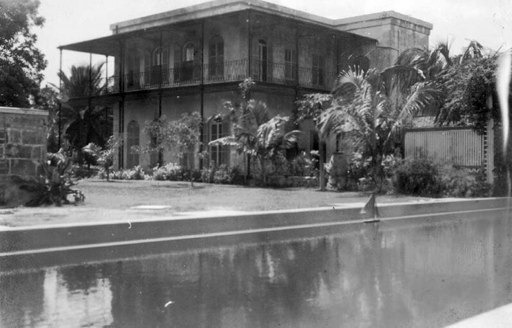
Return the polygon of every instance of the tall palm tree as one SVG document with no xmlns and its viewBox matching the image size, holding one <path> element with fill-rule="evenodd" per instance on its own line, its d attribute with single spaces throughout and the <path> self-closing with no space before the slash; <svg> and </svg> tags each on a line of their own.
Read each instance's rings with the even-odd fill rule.
<svg viewBox="0 0 512 328">
<path fill-rule="evenodd" d="M 371 69 L 367 71 L 349 69 L 340 75 L 333 90 L 334 97 L 330 107 L 321 113 L 319 123 L 321 137 L 326 138 L 329 134 L 344 132 L 352 141 L 355 148 L 362 152 L 366 158 L 371 158 L 371 169 L 375 180 L 382 178 L 383 174 L 380 163 L 384 155 L 393 151 L 394 145 L 392 141 L 401 127 L 407 126 L 415 115 L 433 104 L 439 105 L 444 97 L 444 93 L 435 82 L 418 80 L 406 89 L 403 82 L 396 78 L 399 74 L 411 76 L 417 74 L 416 69 L 397 66 L 381 72 Z M 393 94 L 402 89 L 407 90 L 400 105 L 396 103 Z M 389 86 L 390 76 L 392 70 L 396 70 L 395 82 L 395 88 Z"/>
<path fill-rule="evenodd" d="M 105 107 L 97 106 L 93 106 L 90 100 L 92 97 L 100 95 L 104 92 L 104 85 L 102 77 L 102 72 L 103 64 L 92 66 L 72 66 L 69 77 L 61 70 L 58 75 L 62 82 L 62 109 L 60 116 L 62 127 L 62 131 L 69 141 L 72 147 L 79 151 L 86 145 L 92 142 L 101 146 L 105 144 L 109 136 L 112 116 Z M 89 96 L 89 100 L 85 106 L 72 104 L 68 99 L 85 98 Z"/>
</svg>

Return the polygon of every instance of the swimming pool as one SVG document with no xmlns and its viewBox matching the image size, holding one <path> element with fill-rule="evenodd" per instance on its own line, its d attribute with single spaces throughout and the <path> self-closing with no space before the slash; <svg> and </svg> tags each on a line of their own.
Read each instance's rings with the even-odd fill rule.
<svg viewBox="0 0 512 328">
<path fill-rule="evenodd" d="M 175 251 L 171 249 L 165 254 L 79 265 L 69 265 L 0 274 L 0 327 L 295 327 L 440 327 L 484 311 L 512 302 L 512 223 L 501 213 L 489 215 L 465 215 L 459 218 L 439 221 L 421 220 L 364 224 L 347 229 L 333 230 L 333 233 L 288 240 Z"/>
</svg>

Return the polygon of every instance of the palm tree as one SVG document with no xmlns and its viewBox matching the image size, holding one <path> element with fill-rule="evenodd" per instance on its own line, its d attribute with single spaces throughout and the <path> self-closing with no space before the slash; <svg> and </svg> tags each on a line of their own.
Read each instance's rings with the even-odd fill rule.
<svg viewBox="0 0 512 328">
<path fill-rule="evenodd" d="M 58 75 L 62 82 L 62 106 L 60 117 L 62 129 L 62 133 L 66 136 L 72 147 L 80 153 L 82 148 L 86 145 L 92 142 L 101 146 L 105 145 L 110 134 L 110 130 L 112 115 L 107 108 L 99 106 L 92 106 L 91 97 L 101 95 L 104 91 L 104 85 L 102 77 L 102 73 L 103 63 L 95 66 L 72 66 L 70 75 L 68 76 L 61 70 Z M 86 106 L 72 104 L 69 99 L 84 98 L 89 97 L 88 102 Z"/>
<path fill-rule="evenodd" d="M 376 180 L 383 177 L 383 173 L 380 163 L 384 155 L 393 152 L 394 145 L 392 141 L 401 128 L 408 125 L 416 114 L 434 104 L 439 106 L 444 96 L 442 89 L 433 81 L 423 81 L 417 76 L 411 81 L 420 80 L 406 88 L 404 81 L 399 79 L 400 75 L 414 76 L 419 74 L 414 69 L 401 66 L 396 66 L 381 72 L 371 69 L 366 71 L 350 69 L 342 73 L 337 80 L 333 92 L 333 99 L 330 107 L 321 113 L 319 121 L 320 135 L 325 139 L 329 134 L 344 132 L 352 141 L 355 148 L 362 152 L 366 158 L 371 158 L 372 177 Z M 406 89 L 399 106 L 396 102 L 396 93 Z M 395 76 L 389 77 L 394 70 Z M 390 86 L 389 81 L 395 83 Z"/>
<path fill-rule="evenodd" d="M 251 99 L 239 107 L 234 107 L 227 103 L 227 105 L 233 126 L 233 135 L 210 141 L 209 146 L 222 145 L 234 146 L 239 153 L 245 154 L 250 158 L 256 159 L 259 164 L 261 174 L 260 178 L 264 185 L 267 181 L 266 168 L 266 163 L 275 157 L 282 150 L 291 148 L 297 142 L 299 137 L 302 132 L 297 130 L 289 131 L 290 118 L 287 116 L 282 116 L 278 115 L 269 119 L 267 107 L 264 103 Z"/>
</svg>

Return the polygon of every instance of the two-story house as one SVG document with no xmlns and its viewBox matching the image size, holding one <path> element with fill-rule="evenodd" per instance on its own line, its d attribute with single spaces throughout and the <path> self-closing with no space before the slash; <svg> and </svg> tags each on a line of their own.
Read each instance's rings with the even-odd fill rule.
<svg viewBox="0 0 512 328">
<path fill-rule="evenodd" d="M 62 46 L 60 50 L 68 50 L 99 54 L 116 58 L 113 80 L 109 93 L 92 99 L 72 99 L 75 103 L 86 102 L 111 106 L 114 114 L 114 133 L 124 134 L 126 141 L 116 161 L 117 167 L 153 166 L 159 158 L 154 154 L 138 154 L 130 151 L 132 146 L 147 144 L 149 137 L 143 133 L 144 123 L 165 115 L 169 119 L 177 119 L 184 113 L 199 112 L 204 122 L 202 137 L 205 144 L 229 133 L 229 123 L 212 118 L 223 109 L 225 101 L 239 102 L 238 84 L 247 77 L 252 77 L 256 83 L 251 97 L 265 102 L 272 114 L 290 115 L 296 106 L 295 101 L 304 94 L 315 92 L 329 92 L 337 75 L 345 67 L 348 56 L 357 55 L 368 57 L 372 66 L 382 68 L 392 64 L 400 51 L 410 47 L 427 47 L 432 24 L 393 12 L 388 12 L 336 20 L 325 18 L 258 0 L 216 0 L 202 4 L 118 23 L 111 25 L 112 35 L 97 39 Z M 210 161 L 219 164 L 233 164 L 237 161 L 235 151 L 216 146 L 209 148 Z M 300 127 L 305 133 L 300 145 L 304 150 L 317 149 L 318 142 L 311 123 L 306 122 Z M 174 153 L 164 154 L 164 161 L 178 161 Z M 334 143 L 327 146 L 327 153 L 336 151 Z M 197 159 L 194 166 L 200 165 Z"/>
</svg>

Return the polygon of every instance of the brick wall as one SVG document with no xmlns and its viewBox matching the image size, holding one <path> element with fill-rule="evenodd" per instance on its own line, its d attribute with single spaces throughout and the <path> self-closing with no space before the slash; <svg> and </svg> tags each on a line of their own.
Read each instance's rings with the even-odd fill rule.
<svg viewBox="0 0 512 328">
<path fill-rule="evenodd" d="M 47 118 L 49 112 L 32 109 L 26 109 L 6 107 L 0 107 L 0 205 L 12 204 L 15 199 L 20 196 L 18 191 L 12 185 L 10 177 L 14 175 L 25 177 L 36 176 L 39 163 L 45 159 L 46 153 Z"/>
</svg>

